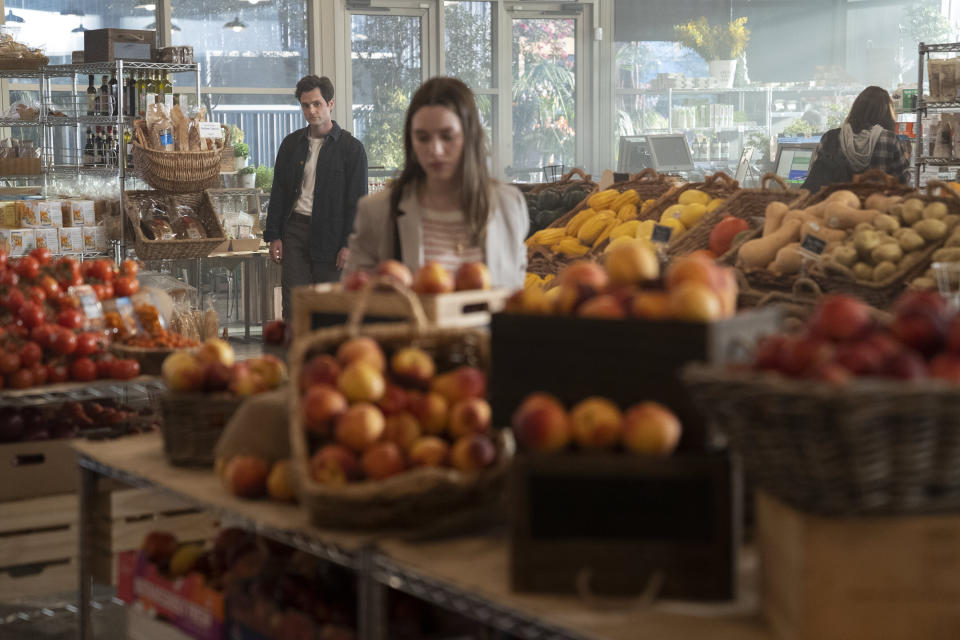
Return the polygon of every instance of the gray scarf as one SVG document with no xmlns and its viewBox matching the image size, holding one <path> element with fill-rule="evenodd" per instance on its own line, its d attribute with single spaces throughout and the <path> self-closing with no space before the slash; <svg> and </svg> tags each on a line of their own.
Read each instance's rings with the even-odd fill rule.
<svg viewBox="0 0 960 640">
<path fill-rule="evenodd" d="M 854 172 L 862 171 L 868 167 L 878 139 L 885 129 L 879 123 L 868 130 L 864 130 L 854 134 L 849 123 L 844 123 L 840 132 L 840 143 L 841 151 L 850 164 Z"/>
</svg>

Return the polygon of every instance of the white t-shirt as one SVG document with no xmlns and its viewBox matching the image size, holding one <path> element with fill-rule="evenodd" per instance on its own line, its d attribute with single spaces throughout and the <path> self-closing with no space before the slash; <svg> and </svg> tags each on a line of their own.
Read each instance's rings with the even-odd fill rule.
<svg viewBox="0 0 960 640">
<path fill-rule="evenodd" d="M 313 137 L 308 137 L 310 147 L 304 169 L 301 194 L 294 207 L 294 212 L 308 216 L 312 214 L 313 199 L 313 195 L 315 183 L 316 169 L 319 151 L 326 137 L 315 138 Z"/>
<path fill-rule="evenodd" d="M 473 245 L 462 211 L 444 212 L 424 208 L 422 218 L 423 248 L 425 262 L 437 262 L 453 273 L 464 263 L 484 262 L 484 252 L 482 248 Z"/>
</svg>

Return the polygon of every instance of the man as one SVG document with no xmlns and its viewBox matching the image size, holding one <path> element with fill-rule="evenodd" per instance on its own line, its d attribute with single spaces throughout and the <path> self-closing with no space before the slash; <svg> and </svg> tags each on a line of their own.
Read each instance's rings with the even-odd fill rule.
<svg viewBox="0 0 960 640">
<path fill-rule="evenodd" d="M 308 74 L 297 83 L 295 92 L 308 126 L 290 134 L 282 141 L 276 157 L 274 179 L 264 235 L 273 261 L 281 265 L 283 317 L 289 322 L 292 314 L 291 292 L 294 287 L 320 282 L 337 281 L 348 257 L 347 240 L 353 228 L 357 202 L 367 191 L 367 159 L 363 145 L 330 118 L 334 102 L 334 86 L 328 78 Z"/>
</svg>

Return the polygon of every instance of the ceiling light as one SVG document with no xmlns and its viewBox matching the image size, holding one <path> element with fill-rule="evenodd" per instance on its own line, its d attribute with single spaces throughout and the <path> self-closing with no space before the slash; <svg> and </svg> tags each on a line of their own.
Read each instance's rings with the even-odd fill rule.
<svg viewBox="0 0 960 640">
<path fill-rule="evenodd" d="M 247 28 L 247 25 L 241 21 L 240 22 L 239 16 L 235 16 L 235 18 L 228 22 L 223 25 L 225 29 L 230 29 L 235 32 L 239 32 Z"/>
<path fill-rule="evenodd" d="M 87 31 L 87 30 L 81 23 L 79 26 L 71 30 L 71 32 L 76 33 L 81 33 Z"/>
<path fill-rule="evenodd" d="M 144 29 L 148 30 L 152 30 L 156 28 L 156 22 L 154 21 L 145 26 Z M 171 31 L 179 32 L 182 29 L 174 23 L 171 23 Z"/>
<path fill-rule="evenodd" d="M 152 12 L 156 10 L 156 3 L 142 3 L 135 6 L 135 9 L 148 11 Z"/>
<path fill-rule="evenodd" d="M 252 5 L 255 5 L 259 3 L 260 2 L 267 2 L 270 0 L 247 0 L 248 3 Z"/>
<path fill-rule="evenodd" d="M 82 18 L 85 14 L 81 9 L 74 7 L 71 8 L 67 8 L 60 11 L 60 15 L 74 15 Z"/>
<path fill-rule="evenodd" d="M 10 22 L 17 23 L 24 23 L 25 19 L 12 13 L 12 10 L 8 10 L 8 12 L 5 17 L 5 22 L 10 23 Z"/>
</svg>

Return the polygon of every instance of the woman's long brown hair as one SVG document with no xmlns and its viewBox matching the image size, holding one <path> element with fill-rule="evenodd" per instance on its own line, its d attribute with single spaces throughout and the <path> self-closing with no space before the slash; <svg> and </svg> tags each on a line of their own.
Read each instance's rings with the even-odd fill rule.
<svg viewBox="0 0 960 640">
<path fill-rule="evenodd" d="M 417 186 L 425 177 L 424 171 L 417 161 L 413 148 L 411 127 L 414 114 L 423 106 L 440 106 L 448 108 L 459 117 L 463 133 L 463 149 L 460 169 L 461 179 L 460 203 L 473 243 L 482 247 L 485 235 L 490 202 L 490 178 L 487 166 L 487 151 L 484 134 L 473 93 L 462 81 L 449 77 L 434 77 L 422 84 L 415 93 L 407 110 L 404 128 L 404 143 L 405 165 L 400 175 L 391 185 L 390 202 L 390 211 L 395 217 L 405 188 L 409 185 Z"/>
</svg>

